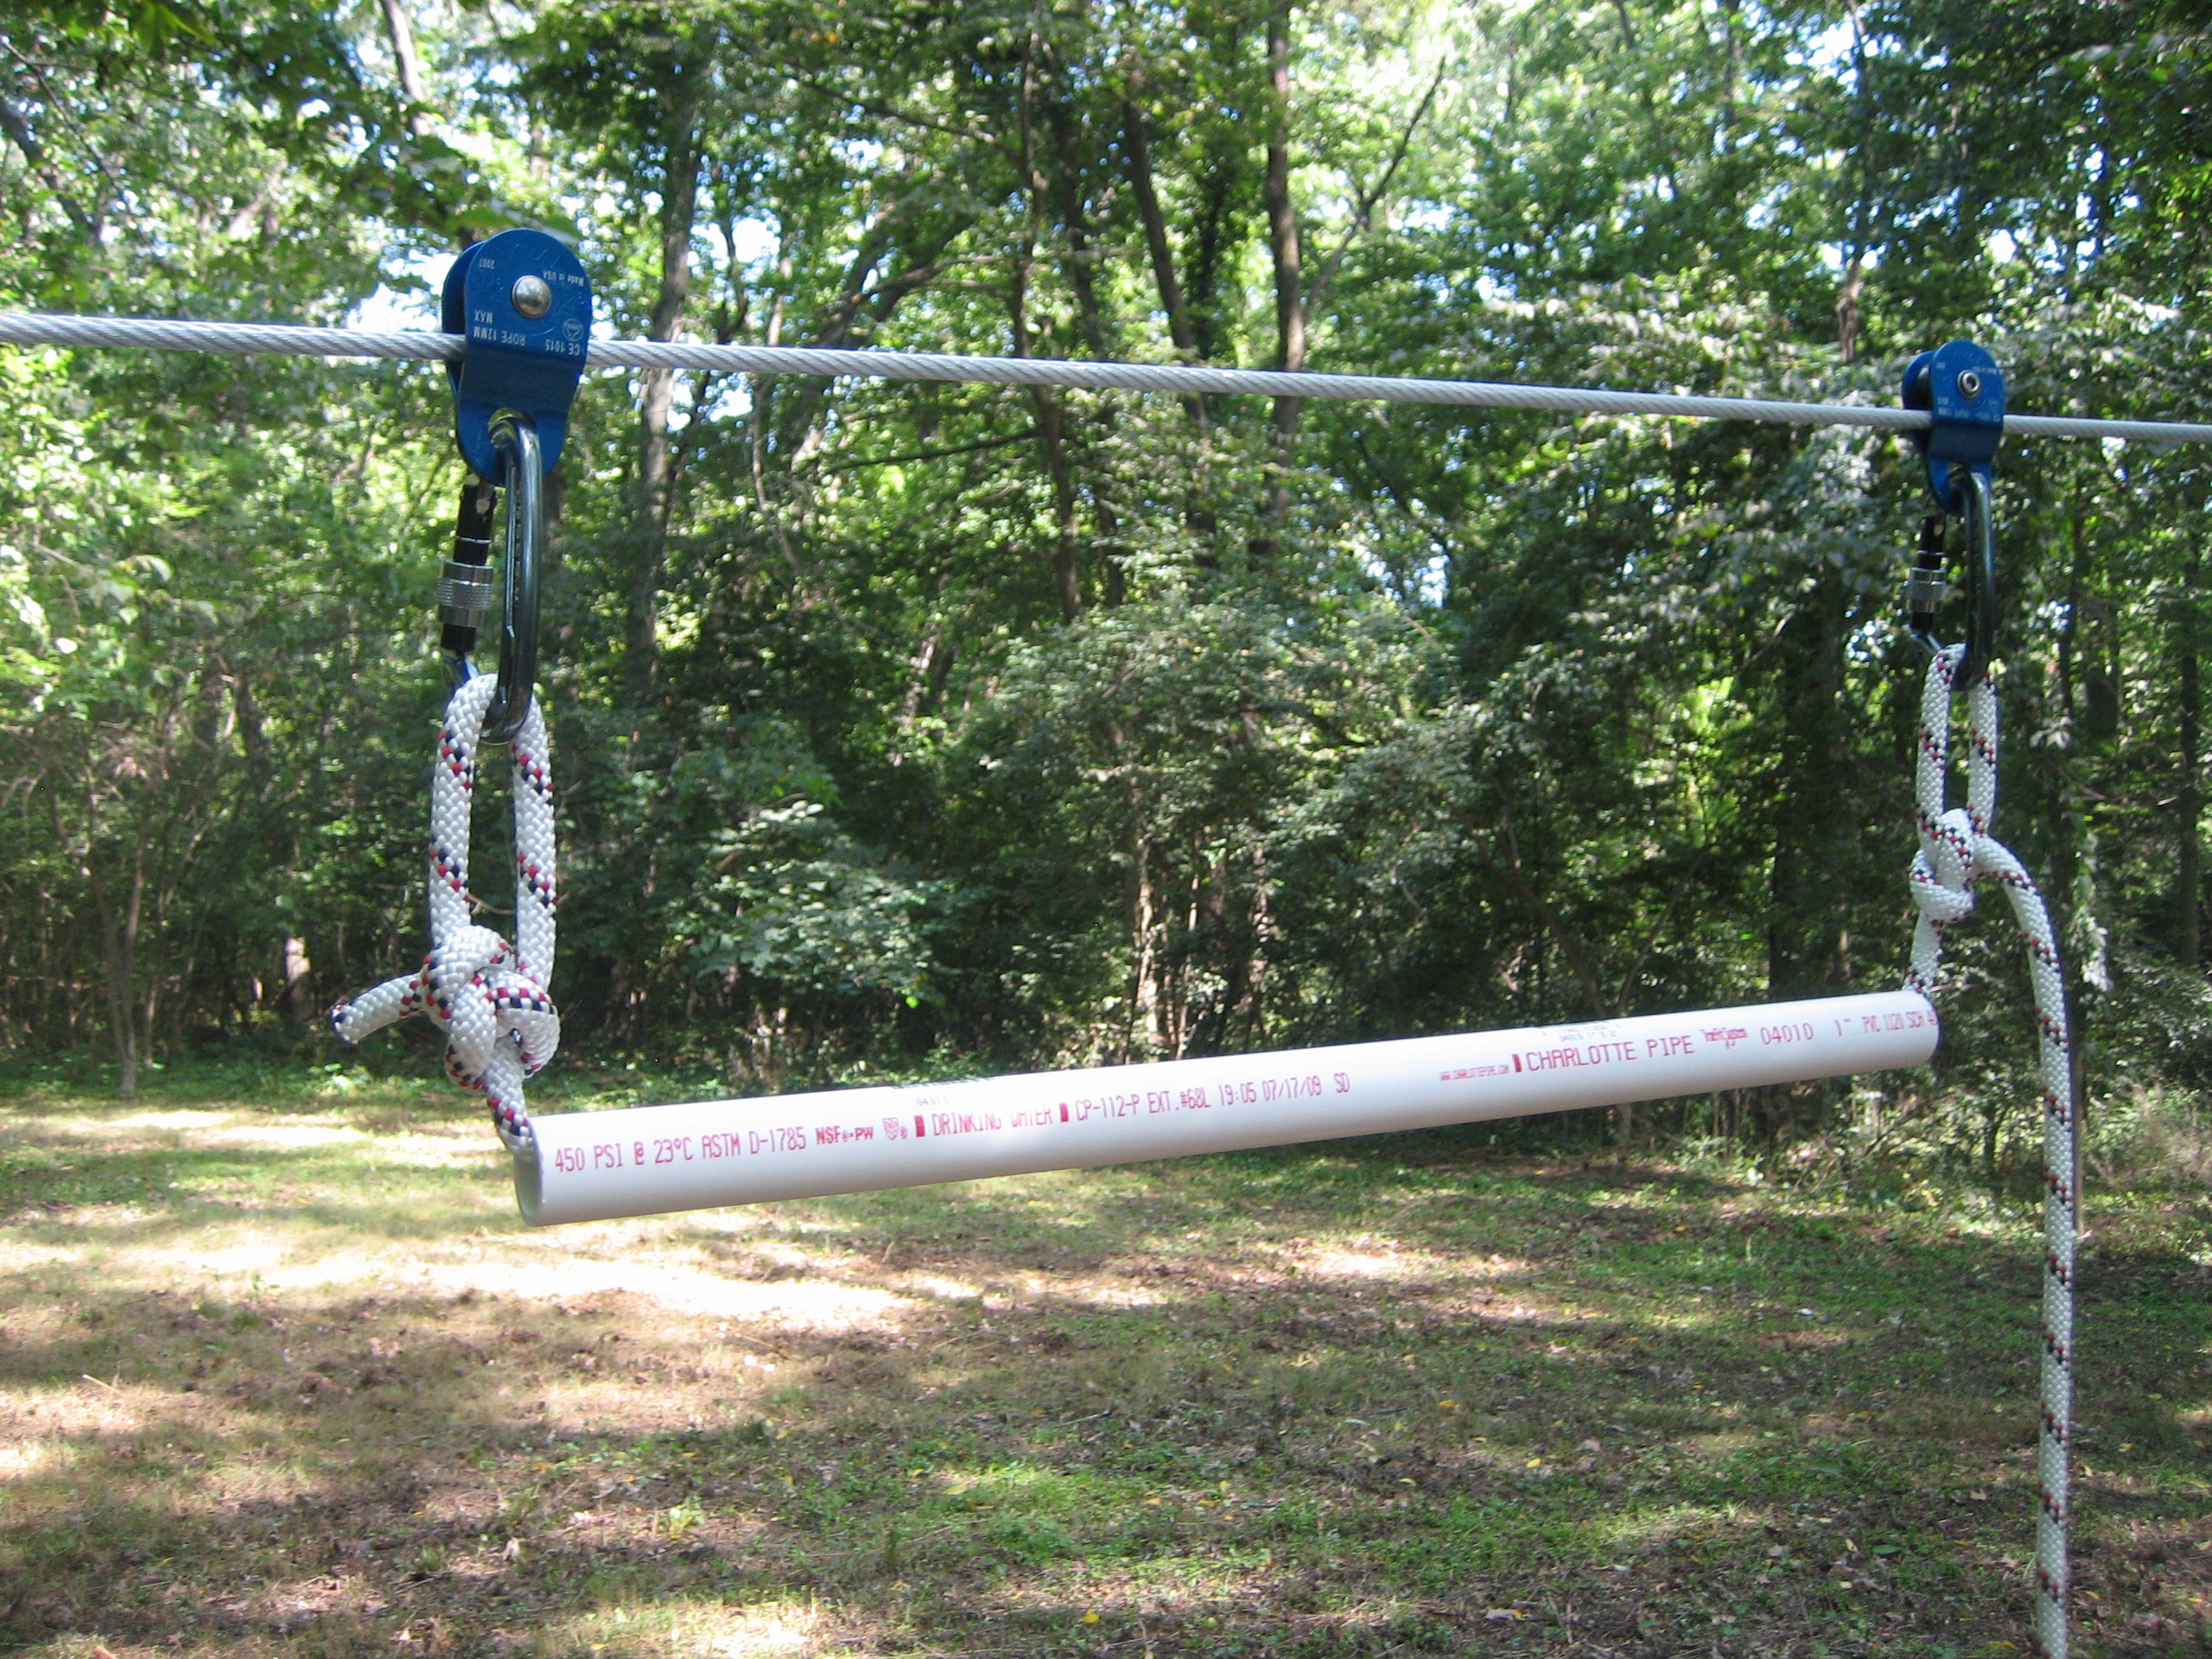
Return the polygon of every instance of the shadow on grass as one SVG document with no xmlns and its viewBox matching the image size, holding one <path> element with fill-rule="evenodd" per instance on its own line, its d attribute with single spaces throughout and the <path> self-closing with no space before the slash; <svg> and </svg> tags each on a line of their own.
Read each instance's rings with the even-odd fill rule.
<svg viewBox="0 0 2212 1659">
<path fill-rule="evenodd" d="M 496 1154 L 442 1140 L 387 1101 L 290 1125 L 342 1129 L 376 1113 L 380 1133 L 294 1145 L 232 1139 L 229 1119 L 117 1130 L 164 1143 L 103 1146 L 98 1126 L 128 1112 L 9 1113 L 0 1381 L 0 1633 L 19 1650 L 300 1654 L 1238 1653 L 1990 1654 L 2024 1649 L 2035 1276 L 2028 1231 L 2007 1221 L 1860 1209 L 1838 1194 L 1797 1200 L 1675 1170 L 1528 1156 L 1448 1133 L 527 1234 L 506 1210 Z M 2084 1584 L 2091 1651 L 2168 1653 L 2202 1643 L 2212 1512 L 2206 1501 L 2203 1206 L 2114 1214 L 2088 1271 Z M 410 1163 L 382 1137 L 422 1138 Z"/>
</svg>

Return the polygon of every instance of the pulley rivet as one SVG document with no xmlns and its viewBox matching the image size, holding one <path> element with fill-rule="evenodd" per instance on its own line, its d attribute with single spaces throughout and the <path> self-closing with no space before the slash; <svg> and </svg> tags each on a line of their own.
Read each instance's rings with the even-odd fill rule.
<svg viewBox="0 0 2212 1659">
<path fill-rule="evenodd" d="M 544 317 L 550 308 L 553 296 L 549 284 L 539 276 L 530 274 L 517 278 L 510 291 L 510 301 L 515 311 L 526 319 L 536 319 Z"/>
<path fill-rule="evenodd" d="M 1978 398 L 1983 389 L 1983 380 L 1978 371 L 1967 369 L 1960 373 L 1956 383 L 1959 392 L 1965 399 L 1972 400 Z"/>
</svg>

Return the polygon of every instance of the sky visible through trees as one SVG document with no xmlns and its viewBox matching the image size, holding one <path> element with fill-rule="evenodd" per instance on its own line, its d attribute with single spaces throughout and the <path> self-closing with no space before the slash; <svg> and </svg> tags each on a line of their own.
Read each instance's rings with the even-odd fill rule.
<svg viewBox="0 0 2212 1659">
<path fill-rule="evenodd" d="M 1897 625 L 1896 590 L 1923 505 L 1907 447 L 1881 434 L 1424 409 L 643 372 L 588 376 L 556 491 L 546 688 L 566 843 L 561 1003 L 573 1048 L 708 1067 L 737 1089 L 1182 1054 L 1888 986 L 1903 969 L 1917 648 Z M 367 4 L 309 14 L 215 0 L 131 9 L 33 0 L 0 24 L 0 305 L 215 319 L 411 322 L 453 250 L 512 223 L 574 237 L 617 335 L 1292 368 L 1887 402 L 1911 352 L 1967 333 L 2006 363 L 2016 410 L 2205 419 L 2206 10 L 2188 3 L 1449 5 Z M 428 599 L 460 477 L 436 367 L 11 350 L 0 366 L 0 1047 L 137 1068 L 202 1054 L 314 1048 L 318 1011 L 418 952 L 422 751 L 441 691 Z M 2097 1121 L 2126 1122 L 2212 1071 L 2203 941 L 2203 455 L 2135 446 L 2012 441 L 1999 461 L 2008 766 L 1999 829 L 2044 878 L 2066 933 Z M 2033 1133 L 2031 1040 L 2016 946 L 1993 915 L 1956 956 L 1949 1043 L 1931 1073 L 1669 1108 L 1615 1129 L 1934 1147 L 1995 1170 Z"/>
</svg>

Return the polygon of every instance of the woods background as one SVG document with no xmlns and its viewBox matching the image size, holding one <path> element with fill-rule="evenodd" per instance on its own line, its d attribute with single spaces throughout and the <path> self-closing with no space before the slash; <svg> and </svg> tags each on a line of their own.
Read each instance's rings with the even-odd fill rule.
<svg viewBox="0 0 2212 1659">
<path fill-rule="evenodd" d="M 1893 619 L 1922 489 L 1907 447 L 1875 434 L 1366 406 L 645 373 L 587 378 L 556 492 L 547 690 L 566 838 L 559 998 L 572 1054 L 712 1070 L 734 1090 L 1107 1060 L 1584 1017 L 1894 983 L 1907 939 L 1910 731 L 1923 659 Z M 0 27 L 0 306 L 327 324 L 428 305 L 444 254 L 509 223 L 574 236 L 620 336 L 1188 362 L 1887 402 L 1907 355 L 1963 333 L 1998 354 L 2021 410 L 2207 419 L 2208 9 L 2107 3 L 1103 4 L 359 4 L 315 15 L 258 4 L 20 0 Z M 442 695 L 429 598 L 460 475 L 436 366 L 9 350 L 0 375 L 0 1046 L 16 1066 L 98 1057 L 120 1076 L 210 1054 L 340 1063 L 319 1011 L 416 956 L 426 744 Z M 2185 1150 L 2212 1064 L 2204 952 L 2203 452 L 2010 441 L 2000 462 L 2008 770 L 1997 830 L 2044 878 L 2066 931 L 2101 1166 Z M 1718 1136 L 1870 1170 L 1943 1154 L 1998 1176 L 2033 1151 L 2032 1027 L 2009 926 L 1991 915 L 1956 956 L 1949 1042 L 1935 1073 L 1644 1110 L 1615 1135 Z"/>
</svg>

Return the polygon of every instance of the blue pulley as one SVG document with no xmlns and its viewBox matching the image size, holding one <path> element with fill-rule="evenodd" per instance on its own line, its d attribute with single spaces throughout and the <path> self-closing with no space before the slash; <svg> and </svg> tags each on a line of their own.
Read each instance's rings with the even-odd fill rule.
<svg viewBox="0 0 2212 1659">
<path fill-rule="evenodd" d="M 1903 374 L 1903 402 L 1906 407 L 1930 412 L 1931 427 L 1911 434 L 1926 466 L 1929 489 L 1943 514 L 1961 517 L 1966 524 L 1963 584 L 1967 611 L 1965 650 L 1955 670 L 1959 684 L 1971 686 L 1989 672 L 1996 651 L 1999 617 L 1993 495 L 1994 459 L 2004 429 L 2005 386 L 2002 373 L 1990 353 L 1972 341 L 1958 339 L 1913 357 Z M 1944 520 L 1940 516 L 1925 522 L 1908 599 L 1910 624 L 1915 635 L 1934 647 L 1932 622 L 1942 592 Z"/>
<path fill-rule="evenodd" d="M 441 328 L 465 338 L 465 356 L 448 366 L 455 402 L 456 435 L 461 453 L 477 477 L 504 483 L 501 452 L 492 441 L 491 425 L 500 411 L 513 410 L 535 428 L 546 472 L 558 461 L 570 408 L 586 361 L 592 324 L 592 291 L 585 269 L 574 252 L 549 234 L 514 228 L 469 247 L 454 261 L 443 285 Z"/>
<path fill-rule="evenodd" d="M 1968 507 L 1966 496 L 1952 470 L 1964 465 L 1987 483 L 1993 482 L 1993 461 L 2004 429 L 2005 388 L 2003 373 L 1990 353 L 1971 340 L 1958 339 L 1914 356 L 1904 373 L 1902 401 L 1906 408 L 1929 410 L 1934 419 L 1930 428 L 1911 434 L 1926 463 L 1931 492 L 1946 514 L 1962 516 Z"/>
</svg>

